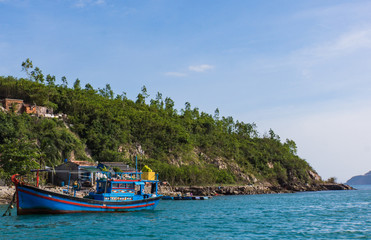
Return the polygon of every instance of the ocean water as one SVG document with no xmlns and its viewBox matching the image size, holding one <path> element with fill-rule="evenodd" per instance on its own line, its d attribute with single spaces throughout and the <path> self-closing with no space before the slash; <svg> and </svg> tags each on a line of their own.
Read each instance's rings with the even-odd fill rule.
<svg viewBox="0 0 371 240">
<path fill-rule="evenodd" d="M 215 197 L 210 200 L 184 201 L 168 201 L 162 200 L 154 211 L 119 213 L 44 215 L 14 216 L 14 211 L 12 216 L 0 217 L 0 239 L 160 239 L 300 239 L 371 239 L 371 186 L 358 186 L 359 190 L 347 191 L 306 192 L 302 193 L 235 196 L 223 196 Z M 7 205 L 0 205 L 0 214 L 4 213 Z"/>
</svg>

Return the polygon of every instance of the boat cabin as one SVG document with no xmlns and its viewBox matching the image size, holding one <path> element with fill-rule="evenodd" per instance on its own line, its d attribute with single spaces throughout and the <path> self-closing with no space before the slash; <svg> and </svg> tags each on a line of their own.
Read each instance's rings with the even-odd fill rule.
<svg viewBox="0 0 371 240">
<path fill-rule="evenodd" d="M 102 178 L 99 180 L 97 180 L 97 184 L 96 191 L 89 193 L 89 198 L 102 201 L 118 201 L 116 202 L 126 201 L 141 200 L 152 197 L 155 197 L 159 194 L 157 193 L 158 187 L 158 180 L 145 180 L 141 178 L 141 173 L 137 173 L 123 174 L 117 173 L 111 178 Z M 133 177 L 134 174 L 137 176 Z"/>
</svg>

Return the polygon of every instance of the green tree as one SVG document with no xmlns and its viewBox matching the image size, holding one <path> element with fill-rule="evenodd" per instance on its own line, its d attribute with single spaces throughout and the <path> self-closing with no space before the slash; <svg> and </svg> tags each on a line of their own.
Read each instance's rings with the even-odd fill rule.
<svg viewBox="0 0 371 240">
<path fill-rule="evenodd" d="M 32 72 L 31 70 L 31 78 L 37 83 L 44 83 L 45 79 L 44 80 L 44 75 L 41 70 L 40 68 L 36 67 L 35 68 Z"/>
<path fill-rule="evenodd" d="M 68 82 L 66 77 L 64 76 L 63 75 L 61 79 L 62 83 L 62 86 L 65 88 L 69 87 L 68 86 Z"/>
<path fill-rule="evenodd" d="M 33 67 L 32 61 L 28 58 L 23 62 L 22 63 L 22 71 L 25 71 L 28 77 L 31 78 L 30 69 L 34 68 Z"/>
<path fill-rule="evenodd" d="M 111 88 L 110 84 L 106 84 L 106 87 L 102 89 L 99 89 L 99 91 L 100 95 L 108 99 L 113 99 L 114 97 L 114 93 L 112 89 Z"/>
<path fill-rule="evenodd" d="M 9 139 L 4 141 L 6 142 L 0 145 L 0 153 L 1 151 L 0 160 L 0 164 L 3 171 L 3 177 L 8 179 L 14 174 L 28 174 L 31 169 L 35 169 L 39 167 L 39 163 L 41 156 L 36 146 L 25 139 Z"/>
<path fill-rule="evenodd" d="M 56 80 L 55 76 L 51 76 L 49 73 L 46 78 L 46 83 L 47 81 L 48 86 L 55 86 L 55 82 Z"/>
<path fill-rule="evenodd" d="M 81 88 L 80 79 L 79 81 L 78 77 L 74 83 L 73 88 L 74 86 L 74 90 L 81 90 Z"/>
<path fill-rule="evenodd" d="M 94 89 L 91 84 L 87 83 L 85 86 L 85 90 L 90 91 L 90 90 L 94 90 Z"/>
</svg>

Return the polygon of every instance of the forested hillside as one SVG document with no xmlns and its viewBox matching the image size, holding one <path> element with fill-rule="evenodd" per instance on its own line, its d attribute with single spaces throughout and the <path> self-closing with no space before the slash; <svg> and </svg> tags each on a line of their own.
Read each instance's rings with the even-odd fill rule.
<svg viewBox="0 0 371 240">
<path fill-rule="evenodd" d="M 136 154 L 142 165 L 147 164 L 160 175 L 160 179 L 177 185 L 235 183 L 252 183 L 258 181 L 265 181 L 282 186 L 293 183 L 310 183 L 314 181 L 315 172 L 306 161 L 297 156 L 295 142 L 291 140 L 282 141 L 271 129 L 268 134 L 262 136 L 257 132 L 255 124 L 236 121 L 231 117 L 219 116 L 218 109 L 212 114 L 203 112 L 196 108 L 192 108 L 190 103 L 185 103 L 184 109 L 179 110 L 175 109 L 173 100 L 167 96 L 164 100 L 160 92 L 151 100 L 144 85 L 136 100 L 128 99 L 125 94 L 116 95 L 108 83 L 104 89 L 94 89 L 89 83 L 82 87 L 78 79 L 74 81 L 72 89 L 68 87 L 68 80 L 63 76 L 59 84 L 53 75 L 45 76 L 39 68 L 33 68 L 31 61 L 27 60 L 22 65 L 27 78 L 0 77 L 0 99 L 7 98 L 23 99 L 27 103 L 54 108 L 54 113 L 68 114 L 65 120 L 35 117 L 25 113 L 17 114 L 10 111 L 0 111 L 0 170 L 2 175 L 7 177 L 16 172 L 26 172 L 32 168 L 57 165 L 65 158 L 71 158 L 71 153 L 76 160 L 109 161 L 122 161 L 132 165 Z"/>
</svg>

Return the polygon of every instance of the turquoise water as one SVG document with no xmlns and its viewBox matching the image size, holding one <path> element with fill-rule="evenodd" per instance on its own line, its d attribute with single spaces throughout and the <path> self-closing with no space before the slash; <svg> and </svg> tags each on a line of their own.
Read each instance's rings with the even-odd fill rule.
<svg viewBox="0 0 371 240">
<path fill-rule="evenodd" d="M 0 217 L 0 239 L 128 239 L 269 239 L 371 239 L 371 186 L 367 186 L 355 191 L 334 191 L 287 194 L 237 196 L 222 196 L 203 201 L 161 201 L 156 209 L 152 211 L 121 213 L 50 215 L 16 216 Z M 1 216 L 5 210 L 6 205 L 0 205 Z"/>
</svg>

